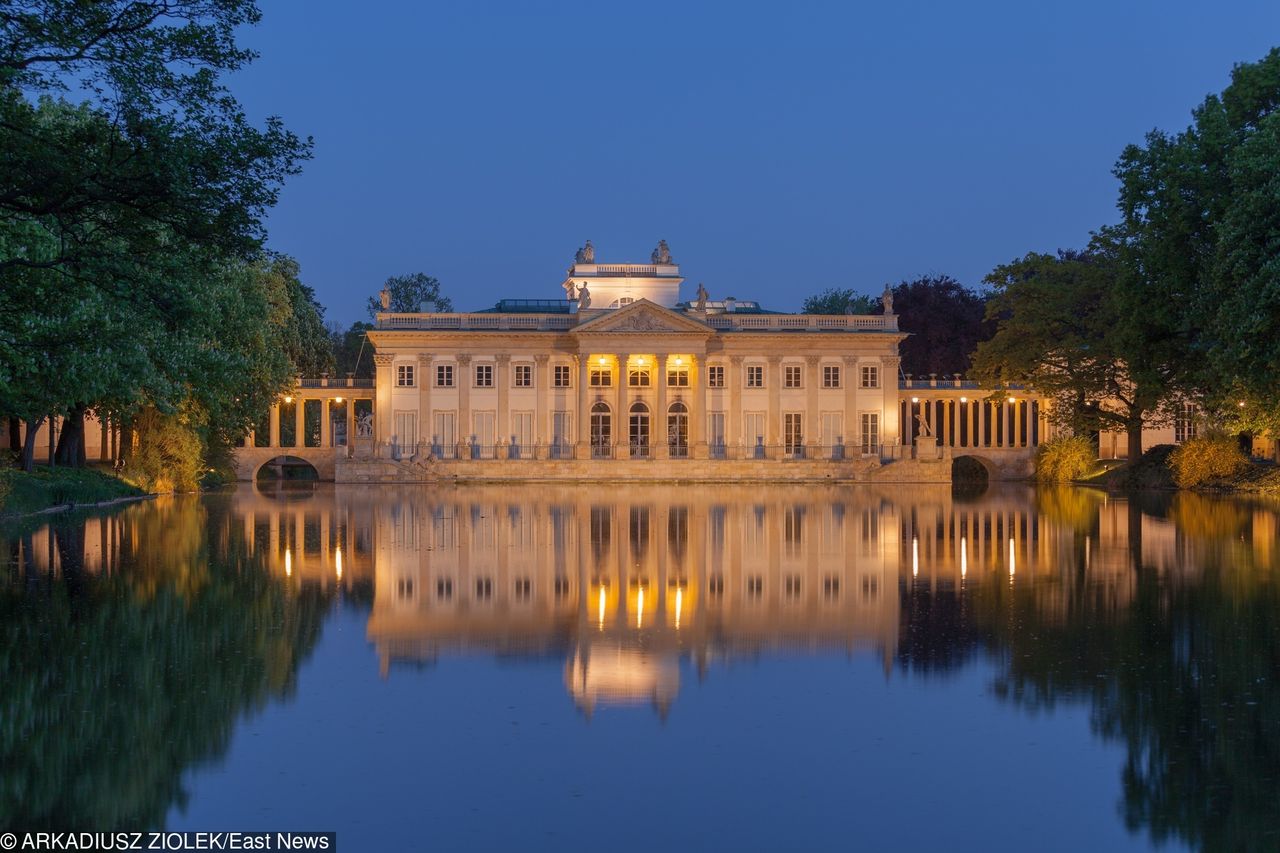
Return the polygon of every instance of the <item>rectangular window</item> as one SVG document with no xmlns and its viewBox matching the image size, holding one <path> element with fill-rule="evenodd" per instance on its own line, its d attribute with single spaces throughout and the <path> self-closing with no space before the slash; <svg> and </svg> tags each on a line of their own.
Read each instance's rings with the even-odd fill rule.
<svg viewBox="0 0 1280 853">
<path fill-rule="evenodd" d="M 432 452 L 444 458 L 453 458 L 456 453 L 457 440 L 456 431 L 456 413 L 452 411 L 437 411 L 434 415 L 434 421 L 432 441 Z"/>
<path fill-rule="evenodd" d="M 415 385 L 415 369 L 414 365 L 405 364 L 397 365 L 397 373 L 396 384 L 400 387 L 410 387 Z"/>
<path fill-rule="evenodd" d="M 438 365 L 436 369 L 436 387 L 454 387 L 454 365 Z"/>
<path fill-rule="evenodd" d="M 518 412 L 511 413 L 511 436 L 512 444 L 511 449 L 514 453 L 513 458 L 531 458 L 534 451 L 534 412 Z"/>
<path fill-rule="evenodd" d="M 798 388 L 802 387 L 802 370 L 801 366 L 795 365 L 786 365 L 784 368 L 784 388 Z"/>
<path fill-rule="evenodd" d="M 1192 402 L 1183 402 L 1178 405 L 1175 417 L 1175 442 L 1180 444 L 1197 437 L 1196 408 Z"/>
<path fill-rule="evenodd" d="M 489 364 L 478 364 L 475 368 L 475 387 L 493 387 L 493 365 Z"/>
<path fill-rule="evenodd" d="M 765 439 L 765 416 L 763 412 L 745 412 L 743 416 L 743 445 L 748 448 L 763 447 Z"/>
<path fill-rule="evenodd" d="M 567 388 L 571 387 L 571 381 L 570 379 L 571 373 L 569 365 L 555 365 L 553 371 L 553 386 L 557 388 Z"/>
<path fill-rule="evenodd" d="M 667 374 L 667 387 L 689 387 L 689 370 L 685 367 L 676 367 L 668 369 Z"/>
<path fill-rule="evenodd" d="M 879 436 L 879 414 L 872 412 L 864 412 L 860 414 L 861 438 L 861 445 L 863 454 L 873 454 L 878 452 L 880 447 Z"/>
<path fill-rule="evenodd" d="M 708 387 L 715 388 L 721 388 L 725 387 L 725 368 L 721 365 L 715 365 L 707 367 Z"/>
<path fill-rule="evenodd" d="M 840 445 L 843 440 L 843 415 L 839 412 L 822 412 L 821 417 L 821 443 L 825 450 L 831 451 Z"/>
<path fill-rule="evenodd" d="M 803 416 L 799 413 L 785 413 L 783 417 L 784 435 L 784 451 L 790 455 L 799 455 L 803 453 Z"/>
<path fill-rule="evenodd" d="M 764 367 L 761 365 L 747 365 L 745 374 L 746 388 L 764 388 Z"/>
<path fill-rule="evenodd" d="M 646 368 L 641 367 L 637 368 L 633 367 L 628 370 L 628 387 L 649 387 L 651 384 L 651 372 Z"/>
<path fill-rule="evenodd" d="M 393 427 L 394 431 L 393 442 L 404 448 L 413 447 L 417 442 L 416 420 L 417 412 L 396 411 L 394 415 Z"/>
<path fill-rule="evenodd" d="M 533 387 L 533 366 L 528 364 L 516 364 L 514 367 L 514 386 L 524 388 Z"/>
<path fill-rule="evenodd" d="M 708 425 L 707 440 L 712 455 L 716 457 L 722 457 L 725 451 L 726 437 L 726 419 L 724 411 L 710 411 L 708 415 Z"/>
<path fill-rule="evenodd" d="M 841 387 L 841 370 L 839 366 L 831 365 L 824 365 L 822 369 L 822 388 L 837 388 Z"/>
<path fill-rule="evenodd" d="M 572 450 L 573 434 L 572 414 L 567 411 L 553 411 L 551 419 L 551 444 L 550 451 L 553 458 L 560 458 L 569 454 Z"/>
<path fill-rule="evenodd" d="M 879 373 L 879 367 L 865 365 L 861 367 L 860 386 L 864 388 L 877 388 L 880 386 Z"/>
<path fill-rule="evenodd" d="M 612 371 L 606 367 L 593 367 L 590 372 L 590 387 L 611 387 L 612 383 Z"/>
</svg>

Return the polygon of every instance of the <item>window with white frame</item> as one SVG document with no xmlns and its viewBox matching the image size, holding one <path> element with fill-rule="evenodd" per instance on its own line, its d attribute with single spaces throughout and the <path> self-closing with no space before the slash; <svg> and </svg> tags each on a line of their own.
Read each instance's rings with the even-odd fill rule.
<svg viewBox="0 0 1280 853">
<path fill-rule="evenodd" d="M 725 387 L 725 368 L 721 365 L 712 365 L 707 368 L 708 387 L 715 388 L 721 388 Z"/>
<path fill-rule="evenodd" d="M 1175 443 L 1182 443 L 1197 437 L 1196 408 L 1194 403 L 1188 402 L 1182 402 L 1178 406 L 1175 416 L 1174 426 L 1175 430 Z"/>
<path fill-rule="evenodd" d="M 571 387 L 571 371 L 569 365 L 555 365 L 553 369 L 553 387 L 560 388 L 567 388 Z"/>
<path fill-rule="evenodd" d="M 860 386 L 864 388 L 876 388 L 880 386 L 879 367 L 870 365 L 863 365 L 860 369 Z"/>
<path fill-rule="evenodd" d="M 628 387 L 649 387 L 651 384 L 651 374 L 648 368 L 643 366 L 635 366 L 628 369 Z"/>
<path fill-rule="evenodd" d="M 477 364 L 475 367 L 475 387 L 493 387 L 494 383 L 494 372 L 492 364 Z"/>
<path fill-rule="evenodd" d="M 454 387 L 454 365 L 443 364 L 445 365 L 437 365 L 436 370 L 436 387 Z"/>
<path fill-rule="evenodd" d="M 415 385 L 415 366 L 410 364 L 401 364 L 397 366 L 396 385 L 400 387 L 410 387 Z"/>
<path fill-rule="evenodd" d="M 608 367 L 594 367 L 590 369 L 589 382 L 591 387 L 612 387 L 612 370 Z"/>
<path fill-rule="evenodd" d="M 784 388 L 798 388 L 802 387 L 802 367 L 798 365 L 784 365 L 784 380 L 783 384 Z"/>
<path fill-rule="evenodd" d="M 687 365 L 669 365 L 667 371 L 667 387 L 689 387 L 689 369 Z"/>
<path fill-rule="evenodd" d="M 747 388 L 764 388 L 764 369 L 763 365 L 747 365 L 745 373 L 745 384 Z"/>
<path fill-rule="evenodd" d="M 513 379 L 514 387 L 524 388 L 533 387 L 533 366 L 529 364 L 516 364 L 514 367 Z"/>
<path fill-rule="evenodd" d="M 863 454 L 870 454 L 878 452 L 880 446 L 879 435 L 879 413 L 873 412 L 862 412 L 860 416 L 861 438 L 861 446 Z"/>
<path fill-rule="evenodd" d="M 837 388 L 841 387 L 841 368 L 836 365 L 824 365 L 822 368 L 822 388 Z"/>
</svg>

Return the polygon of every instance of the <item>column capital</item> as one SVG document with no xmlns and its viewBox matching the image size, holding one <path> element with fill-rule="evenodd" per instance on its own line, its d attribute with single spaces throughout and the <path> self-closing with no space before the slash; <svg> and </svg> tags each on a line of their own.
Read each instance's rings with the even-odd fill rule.
<svg viewBox="0 0 1280 853">
<path fill-rule="evenodd" d="M 419 352 L 417 356 L 419 363 L 423 365 L 429 365 L 434 357 L 432 353 Z"/>
<path fill-rule="evenodd" d="M 393 356 L 389 354 L 375 353 L 373 356 L 374 363 L 378 366 L 390 366 L 393 362 Z"/>
<path fill-rule="evenodd" d="M 846 366 L 853 367 L 857 365 L 859 358 L 855 355 L 844 355 L 842 358 L 843 362 Z"/>
<path fill-rule="evenodd" d="M 550 354 L 542 353 L 534 355 L 535 363 L 540 366 L 546 365 L 550 359 Z"/>
<path fill-rule="evenodd" d="M 729 358 L 730 363 L 735 367 L 740 367 L 744 360 L 744 356 L 740 355 L 730 355 Z"/>
<path fill-rule="evenodd" d="M 887 369 L 897 369 L 900 365 L 901 359 L 897 357 L 885 356 L 881 356 L 880 359 L 881 364 Z"/>
<path fill-rule="evenodd" d="M 501 366 L 504 366 L 510 363 L 511 357 L 509 354 L 499 354 L 495 356 L 495 363 Z"/>
<path fill-rule="evenodd" d="M 816 367 L 820 362 L 822 356 L 816 355 L 807 355 L 804 357 L 806 364 L 810 367 Z"/>
<path fill-rule="evenodd" d="M 456 356 L 456 360 L 459 365 L 464 367 L 469 365 L 472 360 L 472 356 L 469 354 L 460 354 Z"/>
<path fill-rule="evenodd" d="M 769 365 L 777 367 L 781 363 L 782 359 L 782 355 L 769 355 L 766 360 Z"/>
</svg>

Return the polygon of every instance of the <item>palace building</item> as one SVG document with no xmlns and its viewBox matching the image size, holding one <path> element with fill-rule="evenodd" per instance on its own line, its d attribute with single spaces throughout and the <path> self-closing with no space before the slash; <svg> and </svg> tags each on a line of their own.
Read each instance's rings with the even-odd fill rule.
<svg viewBox="0 0 1280 853">
<path fill-rule="evenodd" d="M 700 284 L 695 299 L 681 300 L 682 276 L 663 241 L 647 263 L 597 263 L 590 242 L 579 251 L 562 284 L 563 298 L 503 299 L 492 309 L 470 313 L 380 313 L 369 337 L 376 349 L 375 456 L 397 459 L 594 460 L 749 460 L 804 459 L 834 461 L 880 456 L 883 447 L 901 444 L 898 343 L 903 339 L 888 296 L 884 315 L 826 316 L 774 313 L 754 302 L 711 298 Z"/>
</svg>

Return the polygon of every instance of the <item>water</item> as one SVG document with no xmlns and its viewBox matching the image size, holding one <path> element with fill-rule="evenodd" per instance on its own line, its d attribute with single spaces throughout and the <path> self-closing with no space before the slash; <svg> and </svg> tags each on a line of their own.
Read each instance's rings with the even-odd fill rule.
<svg viewBox="0 0 1280 853">
<path fill-rule="evenodd" d="M 1120 501 L 1091 491 L 1008 488 L 966 498 L 934 488 L 626 487 L 499 487 L 396 490 L 325 486 L 156 500 L 86 517 L 9 523 L 0 533 L 0 826 L 57 829 L 337 830 L 340 849 L 850 850 L 1280 850 L 1280 515 L 1272 506 L 1185 494 Z"/>
</svg>

